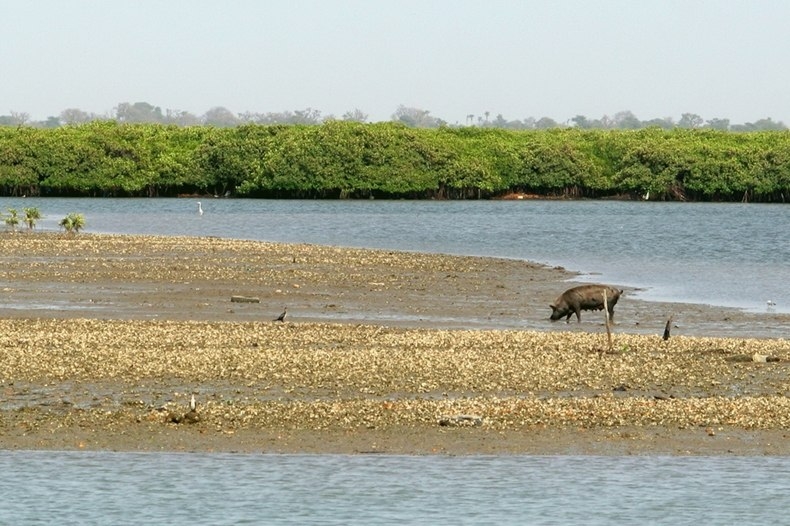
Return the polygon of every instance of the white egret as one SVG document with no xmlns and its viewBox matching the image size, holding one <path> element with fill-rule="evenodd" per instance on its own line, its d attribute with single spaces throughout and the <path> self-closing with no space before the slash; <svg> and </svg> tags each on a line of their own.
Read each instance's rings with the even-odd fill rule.
<svg viewBox="0 0 790 526">
<path fill-rule="evenodd" d="M 204 212 L 203 211 L 201 202 L 197 202 L 198 212 L 198 214 L 202 216 Z"/>
</svg>

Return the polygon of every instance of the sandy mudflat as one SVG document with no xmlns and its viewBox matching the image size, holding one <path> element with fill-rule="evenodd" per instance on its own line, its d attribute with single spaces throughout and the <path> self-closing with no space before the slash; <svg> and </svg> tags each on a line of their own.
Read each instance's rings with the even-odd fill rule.
<svg viewBox="0 0 790 526">
<path fill-rule="evenodd" d="M 0 444 L 2 448 L 208 451 L 451 454 L 490 453 L 583 454 L 788 454 L 790 427 L 788 315 L 747 313 L 704 306 L 642 302 L 625 294 L 618 304 L 611 349 L 599 313 L 583 313 L 581 324 L 550 323 L 548 303 L 572 283 L 571 273 L 520 261 L 198 238 L 0 233 Z M 668 314 L 674 314 L 675 326 L 669 342 L 660 339 Z M 290 314 L 285 323 L 273 322 L 286 306 Z M 253 303 L 231 302 L 233 296 L 258 300 Z M 189 412 L 190 397 L 195 396 L 197 411 Z"/>
</svg>

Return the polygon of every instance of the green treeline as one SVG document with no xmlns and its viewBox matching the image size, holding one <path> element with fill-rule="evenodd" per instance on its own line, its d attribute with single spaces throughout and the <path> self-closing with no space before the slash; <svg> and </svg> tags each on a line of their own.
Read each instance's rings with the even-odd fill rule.
<svg viewBox="0 0 790 526">
<path fill-rule="evenodd" d="M 783 202 L 790 199 L 790 131 L 736 133 L 706 129 L 583 130 L 576 128 L 520 131 L 474 127 L 418 129 L 395 123 L 361 123 L 332 121 L 317 125 L 247 125 L 234 128 L 181 127 L 152 124 L 122 124 L 106 121 L 49 129 L 24 127 L 0 129 L 0 192 L 4 195 L 79 196 L 169 196 L 198 193 L 246 197 L 321 198 L 490 198 L 512 193 L 575 197 L 629 197 L 633 198 Z"/>
</svg>

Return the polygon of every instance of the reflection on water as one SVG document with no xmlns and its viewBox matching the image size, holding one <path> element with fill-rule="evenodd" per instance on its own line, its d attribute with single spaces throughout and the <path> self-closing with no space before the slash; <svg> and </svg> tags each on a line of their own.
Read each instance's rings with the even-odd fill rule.
<svg viewBox="0 0 790 526">
<path fill-rule="evenodd" d="M 0 493 L 3 497 L 0 519 L 1 524 L 360 524 L 695 524 L 784 524 L 790 499 L 784 484 L 790 471 L 790 459 L 757 457 L 552 457 L 514 456 L 426 457 L 359 455 L 270 455 L 122 453 L 0 452 Z"/>
<path fill-rule="evenodd" d="M 496 256 L 529 260 L 588 273 L 588 279 L 642 289 L 637 296 L 650 300 L 690 302 L 735 307 L 758 312 L 790 313 L 790 246 L 779 233 L 790 232 L 790 209 L 785 205 L 722 203 L 675 203 L 596 201 L 323 201 L 202 199 L 203 216 L 198 214 L 195 199 L 24 199 L 0 198 L 0 208 L 38 206 L 45 216 L 40 224 L 43 229 L 57 230 L 59 218 L 77 210 L 87 216 L 87 231 L 98 232 L 209 236 L 472 255 Z"/>
</svg>

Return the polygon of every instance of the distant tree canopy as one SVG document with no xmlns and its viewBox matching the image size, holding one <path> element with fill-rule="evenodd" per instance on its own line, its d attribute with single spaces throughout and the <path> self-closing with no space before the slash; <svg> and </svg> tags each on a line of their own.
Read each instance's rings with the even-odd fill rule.
<svg viewBox="0 0 790 526">
<path fill-rule="evenodd" d="M 350 121 L 287 125 L 187 126 L 90 121 L 84 124 L 52 128 L 0 127 L 0 193 L 6 195 L 79 196 L 172 196 L 180 194 L 207 194 L 243 197 L 336 198 L 493 198 L 511 194 L 532 194 L 555 197 L 632 198 L 784 202 L 790 199 L 790 131 L 730 132 L 706 128 L 610 130 L 571 128 L 518 131 L 484 127 L 416 128 L 394 122 L 368 124 Z"/>
<path fill-rule="evenodd" d="M 249 111 L 236 114 L 222 106 L 212 107 L 200 116 L 178 109 L 163 109 L 146 102 L 120 102 L 109 115 L 99 115 L 72 108 L 65 109 L 57 116 L 51 116 L 43 121 L 31 121 L 29 114 L 22 112 L 12 112 L 8 115 L 0 115 L 0 126 L 29 126 L 39 128 L 52 128 L 64 125 L 83 124 L 87 122 L 113 120 L 120 123 L 146 123 L 185 126 L 202 125 L 220 127 L 232 127 L 250 124 L 271 125 L 279 124 L 292 125 L 316 125 L 338 120 L 350 122 L 368 122 L 369 115 L 357 108 L 347 111 L 339 119 L 332 115 L 322 116 L 321 111 L 311 108 L 291 111 L 258 113 Z M 738 132 L 786 130 L 784 123 L 767 118 L 741 124 L 732 124 L 727 118 L 714 118 L 706 120 L 694 113 L 683 113 L 677 122 L 669 117 L 640 120 L 630 111 L 621 111 L 610 117 L 605 115 L 598 119 L 591 119 L 583 115 L 577 115 L 567 120 L 562 124 L 549 117 L 531 117 L 511 120 L 498 113 L 494 118 L 489 110 L 479 115 L 467 114 L 464 123 L 452 123 L 432 115 L 429 110 L 399 105 L 391 116 L 390 122 L 396 122 L 416 128 L 462 127 L 498 128 L 514 130 L 543 130 L 556 128 L 605 129 L 629 130 L 649 128 L 672 129 L 676 128 L 697 129 L 701 128 Z"/>
</svg>

